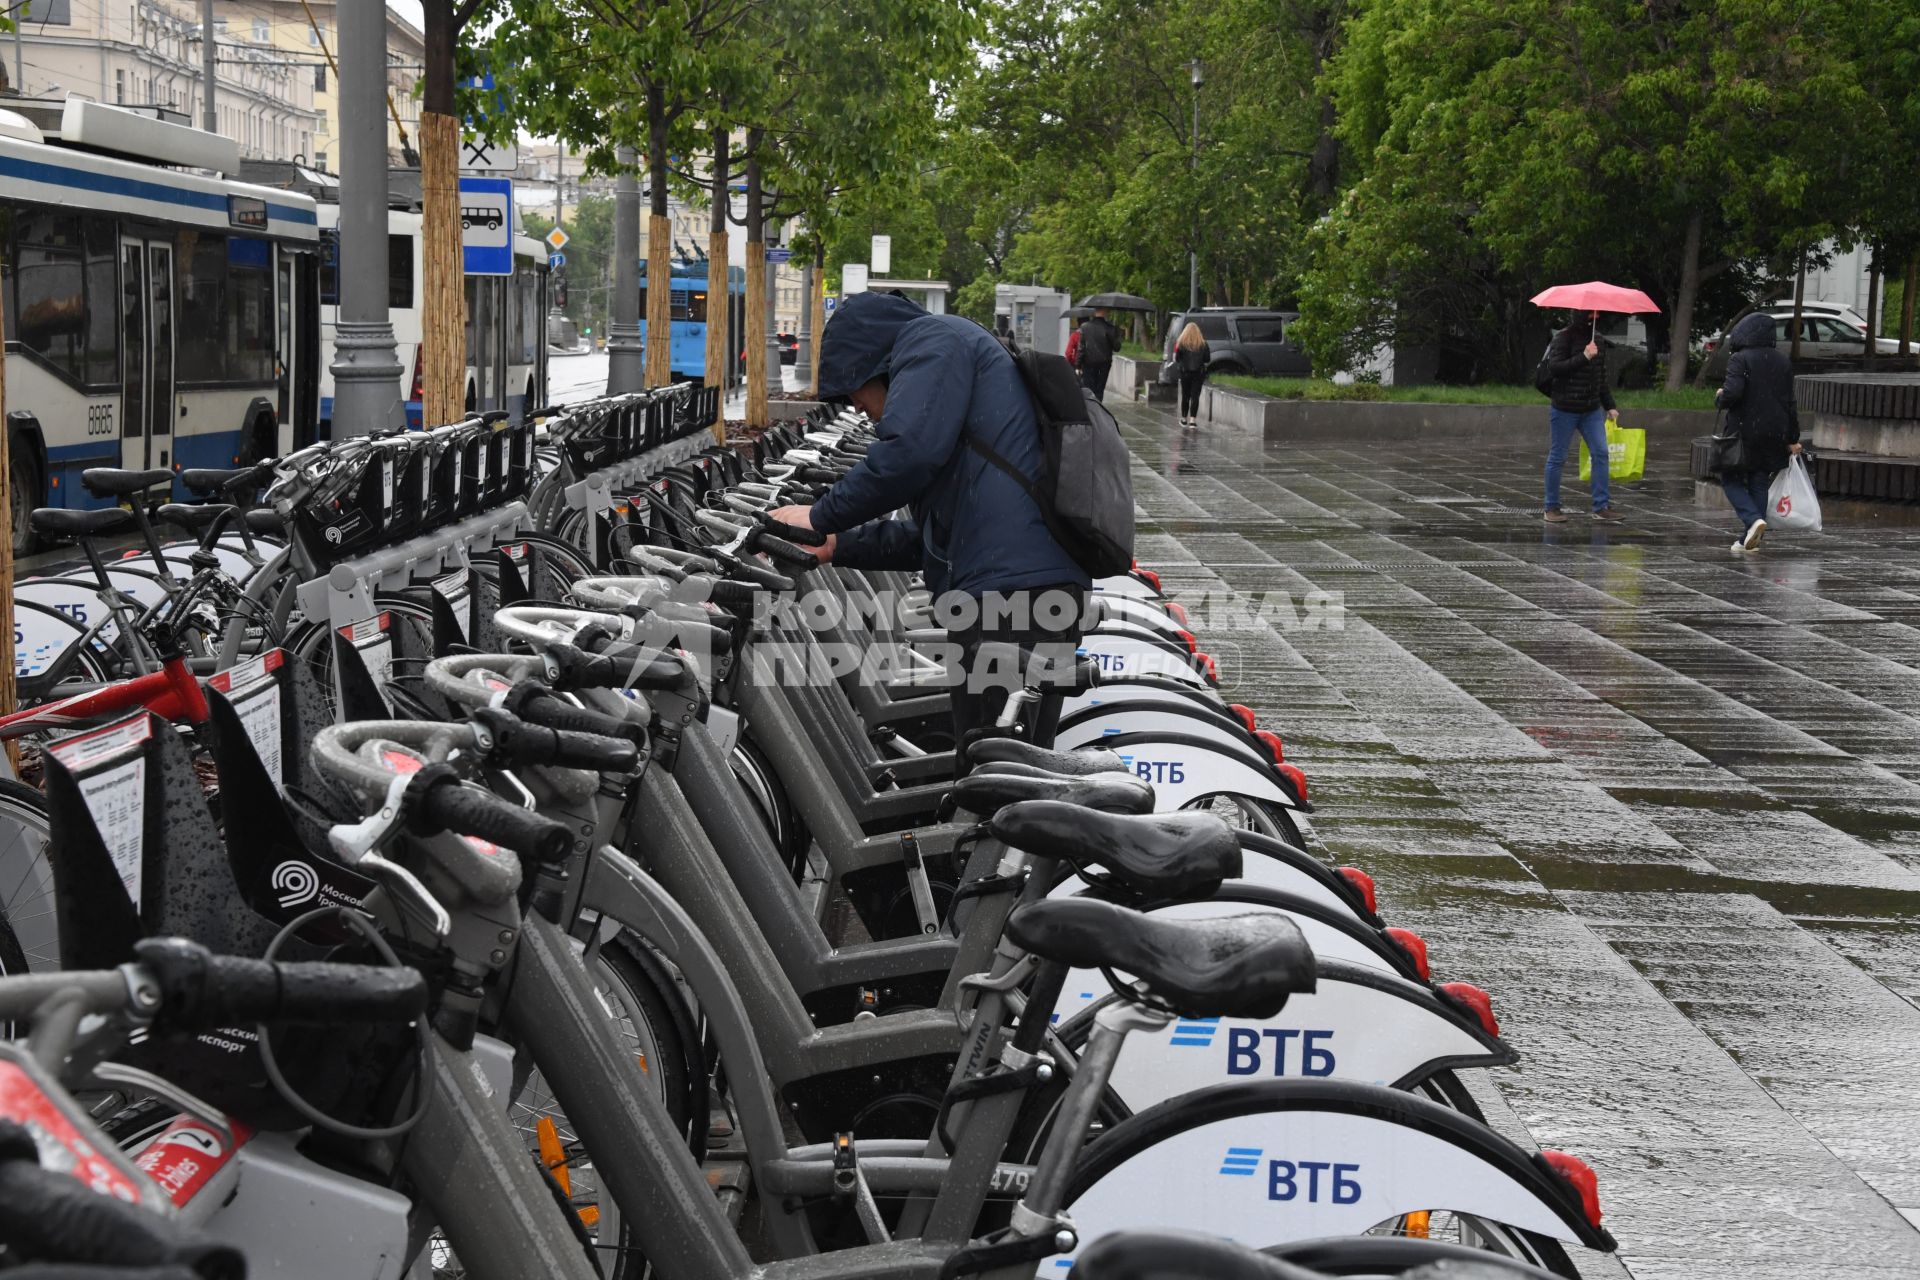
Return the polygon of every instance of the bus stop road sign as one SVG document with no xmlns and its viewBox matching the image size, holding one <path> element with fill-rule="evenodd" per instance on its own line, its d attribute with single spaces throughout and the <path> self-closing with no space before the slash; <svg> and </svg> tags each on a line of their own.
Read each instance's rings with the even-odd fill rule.
<svg viewBox="0 0 1920 1280">
<path fill-rule="evenodd" d="M 511 179 L 463 176 L 459 182 L 459 201 L 462 230 L 463 270 L 466 275 L 511 275 L 513 271 L 512 239 L 516 227 Z"/>
</svg>

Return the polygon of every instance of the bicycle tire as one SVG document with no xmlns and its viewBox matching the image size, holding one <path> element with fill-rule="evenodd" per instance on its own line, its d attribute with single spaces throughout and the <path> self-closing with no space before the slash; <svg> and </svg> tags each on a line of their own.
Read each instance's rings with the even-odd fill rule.
<svg viewBox="0 0 1920 1280">
<path fill-rule="evenodd" d="M 339 711 L 335 698 L 333 675 L 333 650 L 329 638 L 333 629 L 326 620 L 315 620 L 297 628 L 284 646 L 295 660 L 303 664 L 317 681 L 328 711 L 329 723 L 337 722 Z M 430 653 L 432 649 L 433 615 L 430 605 L 405 596 L 382 595 L 375 597 L 374 605 L 378 612 L 391 614 L 390 628 L 409 627 L 423 650 Z M 419 673 L 395 671 L 395 678 L 417 677 Z"/>
<path fill-rule="evenodd" d="M 662 1097 L 676 1126 L 686 1135 L 696 1160 L 704 1158 L 708 1122 L 707 1074 L 698 1029 L 686 1004 L 671 992 L 672 978 L 644 944 L 621 935 L 609 941 L 599 950 L 600 973 L 588 972 L 602 1004 L 614 1017 L 613 1006 L 618 1003 L 645 1022 L 645 1035 L 634 1039 L 652 1046 L 652 1053 L 640 1052 L 644 1072 L 660 1084 Z M 580 1226 L 594 1238 L 594 1249 L 608 1280 L 638 1280 L 648 1274 L 649 1264 L 632 1239 L 632 1226 L 611 1199 L 601 1198 L 596 1180 L 583 1190 L 576 1186 L 570 1199 L 578 1223 L 580 1209 L 593 1208 L 596 1223 Z M 553 1121 L 568 1162 L 569 1182 L 592 1168 L 591 1161 L 579 1162 L 572 1153 L 581 1149 L 564 1115 L 525 1054 L 515 1054 L 515 1092 L 509 1107 L 509 1121 L 526 1136 L 537 1160 L 535 1126 L 542 1117 Z M 621 989 L 611 992 L 600 983 L 603 977 Z"/>
<path fill-rule="evenodd" d="M 51 841 L 51 828 L 45 798 L 39 791 L 14 780 L 0 779 L 0 927 L 0 973 L 43 972 L 60 968 L 59 937 L 51 864 L 46 854 Z"/>
<path fill-rule="evenodd" d="M 1205 810 L 1219 813 L 1229 824 L 1279 839 L 1298 848 L 1306 848 L 1303 835 L 1290 810 L 1284 806 L 1262 798 L 1222 792 L 1199 797 L 1182 806 L 1183 810 Z M 1231 808 L 1223 812 L 1216 802 L 1226 802 Z"/>
</svg>

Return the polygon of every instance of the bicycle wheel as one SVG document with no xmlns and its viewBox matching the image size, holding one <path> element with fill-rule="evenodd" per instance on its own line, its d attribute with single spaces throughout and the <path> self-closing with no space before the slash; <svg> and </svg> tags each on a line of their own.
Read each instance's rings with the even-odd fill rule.
<svg viewBox="0 0 1920 1280">
<path fill-rule="evenodd" d="M 334 684 L 334 660 L 330 623 L 313 620 L 290 636 L 285 646 L 293 658 L 304 665 L 317 681 L 325 701 L 330 723 L 339 719 Z M 409 597 L 383 595 L 375 598 L 375 607 L 389 616 L 389 639 L 397 653 L 402 646 L 415 653 L 431 654 L 433 650 L 433 616 L 431 606 Z M 396 661 L 389 677 L 396 682 L 418 682 L 422 672 L 419 664 L 403 664 Z"/>
<path fill-rule="evenodd" d="M 697 1159 L 703 1154 L 708 1125 L 706 1074 L 697 1027 L 662 964 L 641 944 L 616 937 L 588 960 L 588 978 L 618 1037 L 656 1085 L 677 1127 L 686 1135 Z M 647 1273 L 647 1262 L 633 1241 L 632 1226 L 602 1186 L 591 1157 L 537 1068 L 524 1051 L 516 1055 L 516 1077 L 525 1070 L 508 1110 L 509 1121 L 522 1133 L 530 1150 L 563 1189 L 609 1280 L 636 1280 Z M 457 1261 L 435 1254 L 435 1275 L 458 1275 Z"/>
<path fill-rule="evenodd" d="M 52 970 L 59 968 L 59 940 L 52 869 L 48 855 L 51 833 L 45 798 L 40 792 L 15 781 L 0 779 L 0 926 L 0 974 Z"/>
<path fill-rule="evenodd" d="M 1279 839 L 1298 848 L 1304 848 L 1303 836 L 1290 810 L 1282 805 L 1254 797 L 1229 793 L 1218 793 L 1197 798 L 1183 806 L 1183 810 L 1211 811 L 1237 829 L 1244 829 Z"/>
</svg>

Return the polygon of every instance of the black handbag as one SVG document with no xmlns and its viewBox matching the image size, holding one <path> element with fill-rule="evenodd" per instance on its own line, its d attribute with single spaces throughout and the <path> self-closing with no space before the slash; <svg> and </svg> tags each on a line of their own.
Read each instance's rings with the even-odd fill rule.
<svg viewBox="0 0 1920 1280">
<path fill-rule="evenodd" d="M 1713 470 L 1720 475 L 1750 471 L 1748 444 L 1737 429 L 1729 432 L 1723 430 L 1725 415 L 1723 410 L 1716 422 L 1716 430 L 1712 438 L 1713 450 Z"/>
</svg>

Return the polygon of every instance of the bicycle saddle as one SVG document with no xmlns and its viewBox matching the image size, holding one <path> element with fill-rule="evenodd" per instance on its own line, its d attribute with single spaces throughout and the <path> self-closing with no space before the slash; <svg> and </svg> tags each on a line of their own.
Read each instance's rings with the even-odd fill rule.
<svg viewBox="0 0 1920 1280">
<path fill-rule="evenodd" d="M 94 495 L 124 497 L 140 493 L 155 486 L 173 481 L 173 473 L 165 468 L 145 470 L 128 470 L 112 468 L 89 468 L 82 472 L 83 485 Z"/>
<path fill-rule="evenodd" d="M 111 507 L 90 510 L 55 508 L 40 508 L 32 511 L 29 518 L 31 528 L 37 533 L 57 537 L 89 537 L 113 535 L 131 531 L 136 524 L 133 514 L 124 508 Z"/>
<path fill-rule="evenodd" d="M 1005 937 L 1039 958 L 1080 967 L 1123 970 L 1181 1017 L 1270 1017 L 1282 1010 L 1290 994 L 1315 991 L 1317 973 L 1314 955 L 1295 921 L 1281 913 L 1265 912 L 1192 920 L 1160 919 L 1088 897 L 1043 900 L 1016 908 L 1006 922 Z"/>
<path fill-rule="evenodd" d="M 209 493 L 236 486 L 245 481 L 251 481 L 257 486 L 263 468 L 258 465 L 233 469 L 194 468 L 181 471 L 177 477 L 185 487 L 196 492 Z"/>
<path fill-rule="evenodd" d="M 256 534 L 275 536 L 283 535 L 285 531 L 285 519 L 280 513 L 271 509 L 264 508 L 245 511 L 242 516 L 248 530 Z"/>
<path fill-rule="evenodd" d="M 156 513 L 162 520 L 193 530 L 201 530 L 212 524 L 232 508 L 224 504 L 201 504 L 167 503 L 158 508 Z"/>
<path fill-rule="evenodd" d="M 1034 766 L 1055 774 L 1078 775 L 1128 770 L 1128 766 L 1114 753 L 1102 750 L 1055 751 L 1039 747 L 1019 739 L 1000 737 L 989 737 L 975 740 L 966 748 L 966 759 L 970 766 L 996 762 L 1008 762 Z"/>
<path fill-rule="evenodd" d="M 1014 804 L 995 813 L 987 824 L 992 835 L 1031 854 L 1104 869 L 1120 887 L 1139 896 L 1158 899 L 1185 897 L 1213 892 L 1221 881 L 1242 875 L 1242 850 L 1232 829 L 1214 815 L 1198 812 L 1139 815 L 1110 814 L 1049 799 Z"/>
<path fill-rule="evenodd" d="M 1129 774 L 1073 776 L 1047 774 L 1041 771 L 999 772 L 1019 766 L 995 765 L 977 770 L 955 784 L 953 798 L 957 807 L 979 814 L 993 814 L 1005 806 L 1031 800 L 1049 800 L 1110 813 L 1143 814 L 1152 812 L 1155 797 L 1151 786 Z"/>
</svg>

